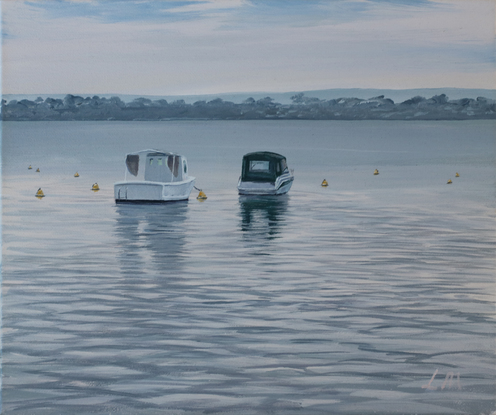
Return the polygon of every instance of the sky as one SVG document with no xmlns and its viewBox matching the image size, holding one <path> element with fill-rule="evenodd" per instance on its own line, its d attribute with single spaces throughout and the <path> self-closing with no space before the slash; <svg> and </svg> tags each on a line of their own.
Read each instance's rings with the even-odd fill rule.
<svg viewBox="0 0 496 415">
<path fill-rule="evenodd" d="M 281 92 L 344 88 L 373 88 L 396 89 L 454 87 L 495 89 L 495 0 L 160 0 L 1 0 L 2 20 L 2 93 L 7 94 L 89 94 L 186 95 L 244 92 Z"/>
</svg>

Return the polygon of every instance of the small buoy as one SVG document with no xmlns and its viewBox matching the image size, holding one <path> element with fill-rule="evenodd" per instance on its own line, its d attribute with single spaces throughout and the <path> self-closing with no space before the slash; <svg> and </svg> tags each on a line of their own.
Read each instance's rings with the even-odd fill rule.
<svg viewBox="0 0 496 415">
<path fill-rule="evenodd" d="M 447 183 L 448 184 L 452 184 L 452 182 L 450 178 Z"/>
<path fill-rule="evenodd" d="M 28 168 L 29 170 L 33 168 L 32 167 L 31 164 Z"/>
<path fill-rule="evenodd" d="M 79 177 L 79 173 L 77 171 L 74 175 L 74 177 Z"/>
<path fill-rule="evenodd" d="M 460 177 L 458 171 L 455 175 L 455 177 Z"/>
<path fill-rule="evenodd" d="M 372 174 L 377 175 L 379 174 L 379 173 L 378 169 L 375 169 L 374 173 Z"/>
<path fill-rule="evenodd" d="M 37 168 L 36 172 L 40 172 L 40 170 L 41 169 Z"/>
<path fill-rule="evenodd" d="M 328 186 L 328 182 L 324 179 L 322 183 L 321 184 L 322 187 L 327 187 Z"/>
<path fill-rule="evenodd" d="M 197 200 L 206 200 L 207 198 L 206 194 L 202 191 L 200 189 L 200 191 L 197 197 Z"/>
<path fill-rule="evenodd" d="M 35 196 L 38 198 L 41 198 L 45 197 L 45 196 L 41 188 L 39 188 L 38 191 L 37 191 Z"/>
<path fill-rule="evenodd" d="M 100 189 L 97 183 L 93 184 L 93 185 L 91 190 L 94 191 L 99 191 Z"/>
</svg>

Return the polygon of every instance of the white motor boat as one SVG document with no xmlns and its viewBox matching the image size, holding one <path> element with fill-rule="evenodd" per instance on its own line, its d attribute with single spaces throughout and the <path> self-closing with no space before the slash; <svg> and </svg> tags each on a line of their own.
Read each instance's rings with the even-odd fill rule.
<svg viewBox="0 0 496 415">
<path fill-rule="evenodd" d="M 124 181 L 114 183 L 114 194 L 116 203 L 129 202 L 140 203 L 163 202 L 187 200 L 195 184 L 195 177 L 188 176 L 188 167 L 186 158 L 178 154 L 151 149 L 148 149 L 126 155 L 126 171 Z M 128 180 L 128 173 L 132 176 Z"/>
<path fill-rule="evenodd" d="M 241 176 L 238 182 L 238 191 L 240 195 L 281 195 L 287 193 L 290 189 L 294 180 L 293 172 L 287 166 L 286 158 L 280 154 L 269 152 L 255 152 L 244 155 L 242 163 L 242 171 Z"/>
</svg>

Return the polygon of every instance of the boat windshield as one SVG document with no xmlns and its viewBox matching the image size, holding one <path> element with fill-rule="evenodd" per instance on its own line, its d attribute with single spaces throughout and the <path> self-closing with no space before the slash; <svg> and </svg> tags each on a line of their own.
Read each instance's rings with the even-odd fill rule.
<svg viewBox="0 0 496 415">
<path fill-rule="evenodd" d="M 249 171 L 252 172 L 269 172 L 270 170 L 270 162 L 268 161 L 252 160 L 251 162 L 250 160 Z"/>
</svg>

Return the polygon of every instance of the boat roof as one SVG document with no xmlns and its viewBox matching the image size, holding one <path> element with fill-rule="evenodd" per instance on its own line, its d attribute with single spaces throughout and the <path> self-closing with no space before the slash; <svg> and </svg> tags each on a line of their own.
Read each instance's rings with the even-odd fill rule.
<svg viewBox="0 0 496 415">
<path fill-rule="evenodd" d="M 154 149 L 144 149 L 146 150 L 141 150 L 137 152 L 129 153 L 125 156 L 134 155 L 139 155 L 152 154 L 155 156 L 159 155 L 168 156 L 180 156 L 179 154 L 171 152 L 167 152 L 162 150 Z"/>
<path fill-rule="evenodd" d="M 254 152 L 248 153 L 243 156 L 243 158 L 252 159 L 260 158 L 267 159 L 277 159 L 279 160 L 286 159 L 286 157 L 280 154 L 272 152 L 263 151 L 261 152 Z"/>
</svg>

